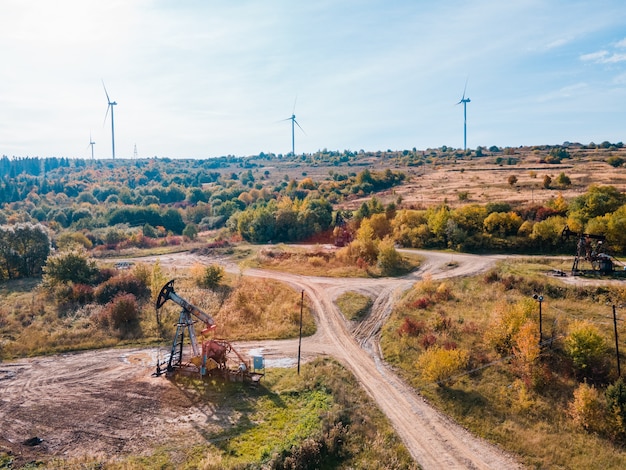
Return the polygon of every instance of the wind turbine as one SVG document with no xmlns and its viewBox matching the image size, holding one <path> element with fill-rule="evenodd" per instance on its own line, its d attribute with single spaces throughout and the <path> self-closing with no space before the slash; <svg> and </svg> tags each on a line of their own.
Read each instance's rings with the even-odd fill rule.
<svg viewBox="0 0 626 470">
<path fill-rule="evenodd" d="M 291 121 L 292 133 L 292 155 L 295 156 L 295 125 L 297 125 L 301 130 L 304 134 L 306 134 L 302 127 L 300 125 L 296 120 L 295 111 L 296 101 L 294 101 L 294 105 L 291 117 L 281 120 L 284 121 L 290 120 Z"/>
<path fill-rule="evenodd" d="M 115 151 L 114 128 L 114 110 L 113 106 L 117 105 L 117 102 L 111 101 L 105 86 L 104 82 L 102 81 L 103 86 L 107 100 L 108 104 L 107 109 L 104 120 L 105 123 L 110 108 L 111 114 L 111 125 L 112 147 L 112 158 L 115 159 Z"/>
<path fill-rule="evenodd" d="M 463 104 L 464 112 L 464 152 L 467 148 L 467 122 L 466 105 L 471 101 L 470 99 L 465 97 L 466 90 L 467 86 L 467 80 L 468 82 L 467 78 L 466 81 L 462 98 L 457 104 L 457 105 L 462 103 Z"/>
<path fill-rule="evenodd" d="M 93 161 L 94 159 L 94 147 L 95 143 L 92 139 L 91 132 L 90 135 L 90 139 L 89 146 L 91 146 L 91 157 Z"/>
</svg>

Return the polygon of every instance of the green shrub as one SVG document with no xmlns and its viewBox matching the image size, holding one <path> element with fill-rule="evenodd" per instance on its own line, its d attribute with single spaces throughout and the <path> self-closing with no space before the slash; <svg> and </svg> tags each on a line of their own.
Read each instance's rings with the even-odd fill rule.
<svg viewBox="0 0 626 470">
<path fill-rule="evenodd" d="M 613 418 L 613 433 L 614 435 L 623 437 L 626 433 L 626 384 L 621 376 L 615 383 L 607 387 L 605 394 L 608 411 Z"/>
<path fill-rule="evenodd" d="M 49 257 L 43 269 L 44 273 L 44 284 L 50 287 L 60 284 L 76 283 L 77 284 L 93 284 L 98 274 L 98 269 L 94 260 L 90 258 L 83 250 L 72 250 L 59 253 Z"/>
<path fill-rule="evenodd" d="M 221 265 L 213 264 L 206 267 L 203 272 L 201 278 L 197 280 L 197 285 L 202 288 L 215 289 L 219 286 L 223 278 L 224 274 L 224 269 Z"/>
<path fill-rule="evenodd" d="M 570 325 L 569 332 L 565 340 L 564 344 L 566 352 L 572 360 L 574 366 L 583 377 L 591 377 L 600 373 L 607 348 L 606 342 L 596 326 L 586 321 L 577 321 Z"/>
</svg>

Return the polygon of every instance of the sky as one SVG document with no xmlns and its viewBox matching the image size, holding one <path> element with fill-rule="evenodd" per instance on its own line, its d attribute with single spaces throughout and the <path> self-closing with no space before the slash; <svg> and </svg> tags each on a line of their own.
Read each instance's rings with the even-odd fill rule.
<svg viewBox="0 0 626 470">
<path fill-rule="evenodd" d="M 112 158 L 111 118 L 103 83 L 114 106 L 116 158 L 205 158 L 291 152 L 291 114 L 296 115 L 295 150 L 297 154 L 324 150 L 398 150 L 464 146 L 462 96 L 471 99 L 467 104 L 467 147 L 511 146 L 624 141 L 626 126 L 626 4 L 621 0 L 319 0 L 311 1 L 273 0 L 1 0 L 0 17 L 0 156 L 91 158 L 91 141 L 96 159 Z"/>
</svg>

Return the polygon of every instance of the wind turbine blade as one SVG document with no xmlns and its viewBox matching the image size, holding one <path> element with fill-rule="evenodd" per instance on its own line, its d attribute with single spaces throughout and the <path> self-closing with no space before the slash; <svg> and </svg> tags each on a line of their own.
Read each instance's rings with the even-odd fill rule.
<svg viewBox="0 0 626 470">
<path fill-rule="evenodd" d="M 462 100 L 466 99 L 465 98 L 466 90 L 469 77 L 469 75 L 466 79 L 465 85 L 464 88 Z"/>
<path fill-rule="evenodd" d="M 111 102 L 107 91 L 103 80 L 102 81 L 103 87 L 105 92 L 106 98 L 107 96 L 107 101 L 110 105 Z M 108 108 L 107 111 L 108 113 Z"/>
<path fill-rule="evenodd" d="M 103 128 L 106 123 L 107 117 L 108 117 L 108 113 L 109 109 L 111 106 L 110 101 L 109 104 L 107 106 L 107 111 L 106 109 L 105 117 L 103 123 Z"/>
<path fill-rule="evenodd" d="M 301 130 L 306 136 L 306 132 L 304 130 L 295 119 L 294 117 L 293 121 Z"/>
<path fill-rule="evenodd" d="M 293 108 L 292 115 L 295 115 L 295 111 L 297 100 L 297 94 L 294 100 L 294 103 Z"/>
</svg>

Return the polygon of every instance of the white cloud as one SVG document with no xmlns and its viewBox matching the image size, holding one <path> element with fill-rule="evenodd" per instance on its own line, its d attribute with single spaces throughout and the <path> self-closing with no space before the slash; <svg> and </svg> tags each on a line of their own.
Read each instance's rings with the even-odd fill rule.
<svg viewBox="0 0 626 470">
<path fill-rule="evenodd" d="M 612 55 L 606 59 L 606 63 L 616 63 L 626 61 L 626 54 L 614 54 Z"/>
<path fill-rule="evenodd" d="M 563 46 L 571 42 L 571 38 L 559 38 L 545 45 L 545 49 L 548 50 L 555 49 Z"/>
<path fill-rule="evenodd" d="M 585 54 L 580 56 L 580 59 L 584 61 L 588 61 L 592 62 L 601 63 L 605 60 L 608 55 L 609 57 L 609 52 L 605 50 L 603 50 L 592 53 Z"/>
<path fill-rule="evenodd" d="M 610 53 L 606 50 L 602 50 L 597 52 L 583 55 L 579 58 L 584 61 L 588 61 L 601 64 L 613 64 L 626 61 L 626 53 Z"/>
</svg>

